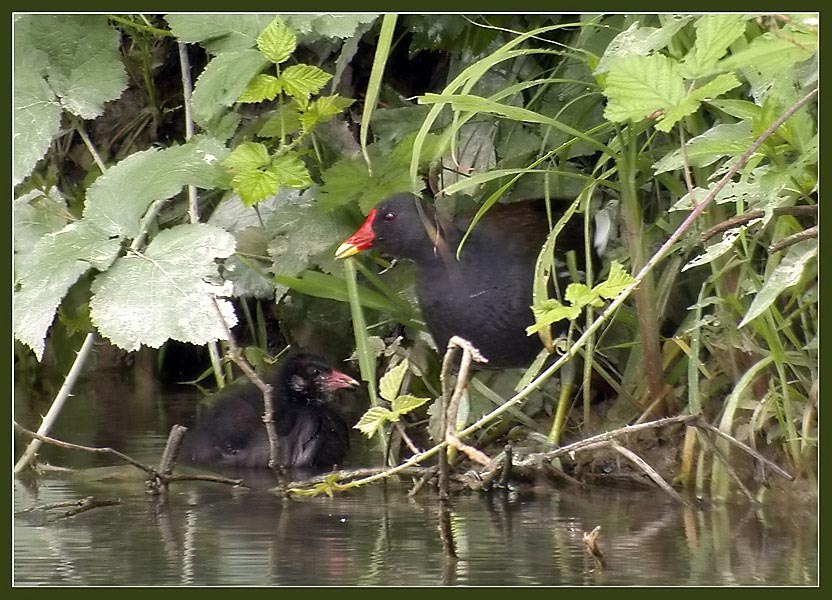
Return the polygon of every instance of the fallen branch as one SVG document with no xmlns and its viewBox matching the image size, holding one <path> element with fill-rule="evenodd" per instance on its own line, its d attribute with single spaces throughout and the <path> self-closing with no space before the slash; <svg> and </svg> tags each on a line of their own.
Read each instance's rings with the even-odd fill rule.
<svg viewBox="0 0 832 600">
<path fill-rule="evenodd" d="M 165 474 L 118 451 L 108 447 L 91 447 L 71 443 L 35 433 L 21 426 L 17 422 L 13 422 L 15 430 L 20 433 L 49 444 L 68 449 L 100 454 L 108 454 L 114 456 L 144 472 L 148 475 L 148 480 L 157 480 L 165 484 L 176 481 L 189 481 L 193 480 L 208 481 L 236 486 L 245 486 L 242 479 L 231 479 L 215 475 L 201 474 L 185 475 Z"/>
</svg>

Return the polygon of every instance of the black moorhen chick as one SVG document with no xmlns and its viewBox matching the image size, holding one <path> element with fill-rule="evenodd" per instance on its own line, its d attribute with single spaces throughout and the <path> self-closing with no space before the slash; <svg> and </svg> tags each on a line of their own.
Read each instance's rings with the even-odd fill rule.
<svg viewBox="0 0 832 600">
<path fill-rule="evenodd" d="M 503 368 L 527 366 L 543 347 L 538 335 L 527 336 L 524 328 L 535 323 L 531 307 L 535 263 L 540 249 L 549 233 L 545 202 L 536 200 L 494 205 L 475 226 L 456 260 L 458 245 L 473 218 L 472 214 L 461 215 L 451 220 L 442 218 L 430 204 L 423 203 L 424 223 L 417 209 L 415 195 L 398 194 L 380 203 L 369 213 L 363 225 L 337 249 L 336 257 L 343 258 L 372 247 L 393 256 L 413 260 L 417 266 L 417 292 L 423 316 L 442 354 L 451 336 L 458 335 L 470 341 L 489 360 L 488 367 Z M 574 248 L 582 257 L 583 237 L 579 227 L 570 229 L 568 225 L 558 234 L 557 249 Z M 557 265 L 560 279 L 568 277 L 561 265 Z M 568 281 L 559 284 L 563 291 Z"/>
<path fill-rule="evenodd" d="M 296 353 L 288 357 L 278 371 L 266 379 L 273 387 L 274 422 L 279 444 L 279 459 L 283 467 L 305 467 L 328 466 L 340 463 L 349 448 L 348 428 L 341 418 L 326 405 L 333 390 L 359 386 L 354 379 L 328 366 L 317 357 L 306 353 Z M 269 445 L 267 433 L 262 418 L 264 407 L 262 392 L 252 382 L 231 384 L 217 394 L 213 406 L 186 438 L 185 449 L 186 458 L 196 464 L 231 467 L 268 467 Z"/>
</svg>

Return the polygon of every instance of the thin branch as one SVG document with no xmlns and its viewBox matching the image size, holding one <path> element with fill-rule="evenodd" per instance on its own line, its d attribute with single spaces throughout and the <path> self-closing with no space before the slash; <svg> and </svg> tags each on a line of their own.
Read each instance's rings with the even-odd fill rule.
<svg viewBox="0 0 832 600">
<path fill-rule="evenodd" d="M 769 253 L 775 253 L 806 239 L 817 238 L 819 233 L 818 225 L 814 226 L 792 235 L 782 239 L 775 243 L 770 245 L 768 249 Z"/>
<path fill-rule="evenodd" d="M 664 491 L 677 501 L 682 503 L 687 506 L 690 506 L 690 502 L 673 489 L 648 463 L 635 453 L 614 441 L 610 441 L 609 446 L 614 450 L 626 458 L 640 469 Z"/>
<path fill-rule="evenodd" d="M 164 482 L 196 480 L 217 482 L 237 486 L 245 485 L 241 479 L 232 479 L 211 475 L 166 475 L 149 466 L 142 463 L 118 451 L 108 447 L 92 447 L 70 443 L 33 432 L 21 426 L 16 422 L 12 422 L 16 431 L 45 443 L 68 449 L 100 454 L 107 454 L 112 455 L 146 473 L 152 479 L 158 479 Z"/>
<path fill-rule="evenodd" d="M 707 422 L 700 416 L 693 424 L 694 426 L 705 429 L 726 440 L 735 445 L 740 449 L 749 454 L 757 460 L 770 468 L 782 477 L 790 481 L 794 481 L 794 476 L 787 472 L 770 460 L 754 449 L 740 441 L 711 424 Z"/>
</svg>

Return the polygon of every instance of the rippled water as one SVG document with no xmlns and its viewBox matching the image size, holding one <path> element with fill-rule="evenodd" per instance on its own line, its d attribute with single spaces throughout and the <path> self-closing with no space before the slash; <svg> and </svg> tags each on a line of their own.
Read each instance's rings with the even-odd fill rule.
<svg viewBox="0 0 832 600">
<path fill-rule="evenodd" d="M 128 467 L 102 468 L 105 459 L 52 450 L 45 453 L 54 463 L 88 467 L 79 474 L 50 474 L 36 481 L 17 480 L 14 487 L 13 580 L 16 585 L 217 585 L 334 585 L 338 586 L 465 585 L 488 586 L 513 585 L 818 585 L 818 536 L 816 503 L 775 499 L 761 507 L 734 505 L 696 509 L 679 506 L 657 491 L 640 489 L 570 488 L 534 496 L 500 492 L 455 497 L 449 515 L 458 559 L 445 559 L 438 531 L 439 504 L 429 492 L 409 499 L 404 484 L 373 485 L 336 496 L 287 500 L 265 491 L 235 490 L 221 485 L 191 482 L 175 484 L 165 500 L 145 495 L 141 477 Z M 159 405 L 170 406 L 170 399 L 158 394 L 125 408 L 109 391 L 106 398 L 82 388 L 74 400 L 77 418 L 55 433 L 76 442 L 113 446 L 151 464 L 157 462 L 172 416 Z M 28 510 L 88 497 L 121 499 L 120 505 L 97 508 L 74 517 L 52 521 L 62 509 Z M 581 537 L 600 525 L 599 545 L 606 561 L 602 569 L 586 551 Z"/>
</svg>

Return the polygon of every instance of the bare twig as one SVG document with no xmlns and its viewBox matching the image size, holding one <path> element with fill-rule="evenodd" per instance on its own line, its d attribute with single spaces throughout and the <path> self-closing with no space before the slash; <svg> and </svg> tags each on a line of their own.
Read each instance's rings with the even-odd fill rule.
<svg viewBox="0 0 832 600">
<path fill-rule="evenodd" d="M 482 464 L 490 464 L 490 459 L 481 452 L 464 444 L 455 434 L 456 425 L 459 406 L 467 385 L 472 361 L 486 363 L 487 359 L 468 341 L 458 336 L 454 336 L 449 340 L 444 357 L 440 377 L 442 388 L 442 404 L 440 426 L 441 431 L 447 445 L 463 452 L 473 460 Z M 449 468 L 446 454 L 444 451 L 439 458 L 439 492 L 440 498 L 449 498 Z M 452 369 L 456 355 L 461 349 L 462 355 L 453 391 L 450 382 Z"/>
<path fill-rule="evenodd" d="M 700 416 L 693 424 L 696 426 L 707 430 L 737 446 L 741 450 L 749 454 L 757 460 L 770 468 L 782 477 L 790 481 L 794 481 L 794 476 L 786 471 L 754 449 L 740 441 L 711 424 L 706 421 Z"/>
<path fill-rule="evenodd" d="M 17 422 L 12 422 L 15 430 L 25 435 L 49 444 L 68 449 L 76 450 L 100 454 L 109 454 L 115 456 L 121 460 L 126 462 L 143 471 L 153 477 L 160 476 L 160 473 L 153 468 L 141 463 L 130 457 L 118 451 L 108 447 L 93 447 L 80 445 L 67 442 L 39 434 L 31 431 L 18 424 Z"/>
<path fill-rule="evenodd" d="M 817 238 L 819 233 L 819 227 L 816 225 L 800 232 L 796 233 L 770 245 L 768 249 L 769 253 L 775 253 L 806 239 Z"/>
<path fill-rule="evenodd" d="M 719 223 L 704 231 L 700 236 L 701 243 L 704 243 L 711 238 L 722 232 L 764 217 L 766 213 L 761 209 L 755 209 L 742 214 L 727 219 Z M 793 216 L 808 215 L 817 219 L 817 205 L 801 205 L 803 206 L 783 207 L 778 207 L 773 209 L 773 216 L 791 215 Z"/>
<path fill-rule="evenodd" d="M 16 431 L 45 443 L 68 449 L 100 454 L 110 454 L 148 474 L 149 479 L 155 479 L 167 483 L 174 481 L 184 481 L 193 480 L 210 481 L 229 485 L 240 486 L 244 485 L 241 479 L 232 479 L 211 475 L 167 475 L 120 452 L 108 447 L 92 447 L 75 444 L 38 434 L 23 427 L 17 423 L 12 422 Z"/>
<path fill-rule="evenodd" d="M 47 522 L 55 522 L 59 520 L 72 517 L 95 508 L 102 507 L 119 505 L 123 502 L 117 498 L 96 499 L 94 496 L 90 496 L 73 503 L 71 509 L 47 519 Z"/>
<path fill-rule="evenodd" d="M 674 499 L 679 502 L 687 506 L 691 504 L 675 490 L 645 461 L 635 453 L 614 441 L 610 441 L 609 446 L 634 464 L 640 469 L 664 491 Z"/>
<path fill-rule="evenodd" d="M 737 485 L 742 492 L 750 502 L 754 503 L 755 499 L 753 495 L 747 487 L 743 483 L 739 476 L 731 465 L 727 457 L 716 445 L 707 432 L 703 432 L 701 437 L 705 444 L 713 453 L 716 458 L 720 461 L 727 472 Z"/>
</svg>

